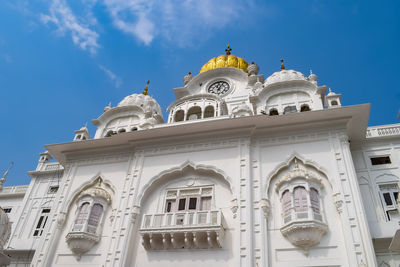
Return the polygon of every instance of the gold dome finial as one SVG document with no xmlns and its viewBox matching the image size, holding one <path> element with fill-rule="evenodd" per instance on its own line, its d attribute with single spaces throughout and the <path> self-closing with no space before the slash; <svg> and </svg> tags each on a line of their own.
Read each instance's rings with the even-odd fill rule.
<svg viewBox="0 0 400 267">
<path fill-rule="evenodd" d="M 148 95 L 148 88 L 150 80 L 148 80 L 145 88 L 142 94 L 144 95 Z"/>
<path fill-rule="evenodd" d="M 284 61 L 283 59 L 279 60 L 281 61 L 281 70 L 285 70 Z"/>
<path fill-rule="evenodd" d="M 232 50 L 230 47 L 229 43 L 226 50 L 225 48 L 226 54 L 226 55 L 230 55 Z"/>
</svg>

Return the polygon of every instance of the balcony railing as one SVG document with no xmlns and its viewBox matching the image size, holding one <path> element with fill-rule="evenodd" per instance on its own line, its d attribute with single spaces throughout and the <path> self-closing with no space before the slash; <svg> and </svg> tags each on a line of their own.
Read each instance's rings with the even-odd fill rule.
<svg viewBox="0 0 400 267">
<path fill-rule="evenodd" d="M 214 248 L 221 247 L 224 233 L 223 222 L 223 217 L 221 211 L 192 211 L 188 212 L 167 213 L 159 214 L 145 214 L 143 217 L 142 223 L 140 231 L 143 239 L 143 246 L 147 249 L 162 249 L 195 248 Z"/>
<path fill-rule="evenodd" d="M 400 135 L 400 124 L 392 124 L 394 125 L 379 126 L 373 127 L 369 127 L 367 128 L 366 137 L 369 138 L 376 137 L 380 137 L 393 136 Z"/>
<path fill-rule="evenodd" d="M 17 186 L 3 187 L 2 191 L 1 189 L 0 192 L 0 198 L 1 196 L 16 195 L 24 195 L 28 189 L 29 186 L 28 185 L 24 185 L 22 186 Z"/>
</svg>

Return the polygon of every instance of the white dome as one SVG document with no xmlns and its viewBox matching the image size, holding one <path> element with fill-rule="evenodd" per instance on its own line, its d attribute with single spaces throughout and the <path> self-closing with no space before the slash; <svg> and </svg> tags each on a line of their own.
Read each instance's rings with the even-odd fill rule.
<svg viewBox="0 0 400 267">
<path fill-rule="evenodd" d="M 150 96 L 142 94 L 133 94 L 124 98 L 118 105 L 118 107 L 129 106 L 134 106 L 141 107 L 144 111 L 146 113 L 158 114 L 162 115 L 162 111 L 160 106 L 155 99 L 154 99 Z"/>
<path fill-rule="evenodd" d="M 9 238 L 11 233 L 11 223 L 10 223 L 7 215 L 4 211 L 4 210 L 0 208 L 0 252 L 3 248 L 3 247 Z"/>
<path fill-rule="evenodd" d="M 294 70 L 281 70 L 281 71 L 273 73 L 272 75 L 268 77 L 265 83 L 266 84 L 271 84 L 275 83 L 282 82 L 297 80 L 306 80 L 306 77 L 301 73 Z"/>
</svg>

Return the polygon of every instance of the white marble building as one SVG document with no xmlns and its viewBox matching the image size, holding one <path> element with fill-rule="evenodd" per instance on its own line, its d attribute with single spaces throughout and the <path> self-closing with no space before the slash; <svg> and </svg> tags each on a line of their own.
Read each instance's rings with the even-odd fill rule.
<svg viewBox="0 0 400 267">
<path fill-rule="evenodd" d="M 0 205 L 9 217 L 12 226 L 10 238 L 3 230 L 4 250 L 1 255 L 8 255 L 11 266 L 166 266 L 182 267 L 217 266 L 277 267 L 298 266 L 399 266 L 400 258 L 397 232 L 400 219 L 397 200 L 400 183 L 400 124 L 368 127 L 369 105 L 341 106 L 341 95 L 319 85 L 317 76 L 311 73 L 308 77 L 297 71 L 285 69 L 283 62 L 280 70 L 266 78 L 259 73 L 259 67 L 231 54 L 228 47 L 226 54 L 212 59 L 203 66 L 198 75 L 186 74 L 183 87 L 173 89 L 177 100 L 168 106 L 169 117 L 164 121 L 161 108 L 154 98 L 147 95 L 147 86 L 143 94 L 128 95 L 115 107 L 108 106 L 93 123 L 98 128 L 92 139 L 85 126 L 76 132 L 73 141 L 46 146 L 47 151 L 41 154 L 36 170 L 28 172 L 32 179 L 30 185 L 1 188 Z"/>
</svg>

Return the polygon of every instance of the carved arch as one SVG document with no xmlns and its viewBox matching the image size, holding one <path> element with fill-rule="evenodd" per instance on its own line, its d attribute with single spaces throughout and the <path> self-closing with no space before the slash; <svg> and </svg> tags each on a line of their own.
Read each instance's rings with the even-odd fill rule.
<svg viewBox="0 0 400 267">
<path fill-rule="evenodd" d="M 287 159 L 276 166 L 266 177 L 267 177 L 267 181 L 265 185 L 264 192 L 268 192 L 271 181 L 283 170 L 289 167 L 295 159 L 299 160 L 302 164 L 306 166 L 310 166 L 315 169 L 319 172 L 321 173 L 327 178 L 328 176 L 326 175 L 327 171 L 326 169 L 315 162 L 315 161 L 307 159 L 300 155 L 296 152 L 294 151 Z M 330 186 L 332 187 L 332 185 L 328 178 L 326 179 Z"/>
<path fill-rule="evenodd" d="M 178 166 L 163 171 L 158 174 L 150 179 L 149 182 L 144 185 L 141 191 L 135 201 L 135 206 L 140 207 L 144 198 L 154 185 L 162 181 L 171 177 L 178 176 L 182 176 L 186 172 L 190 171 L 206 173 L 210 173 L 214 175 L 214 177 L 219 177 L 228 183 L 230 190 L 233 196 L 235 191 L 232 180 L 230 177 L 225 174 L 225 172 L 213 166 L 200 164 L 195 164 L 189 160 L 186 160 L 185 162 Z"/>
<path fill-rule="evenodd" d="M 112 195 L 116 194 L 115 193 L 115 188 L 109 180 L 105 179 L 101 172 L 98 172 L 97 174 L 92 177 L 92 178 L 81 184 L 81 186 L 76 189 L 70 196 L 67 201 L 65 201 L 61 210 L 61 213 L 67 214 L 69 211 L 71 207 L 75 202 L 78 197 L 79 197 L 80 193 L 89 188 L 95 185 L 100 180 L 102 184 L 106 185 Z"/>
</svg>

